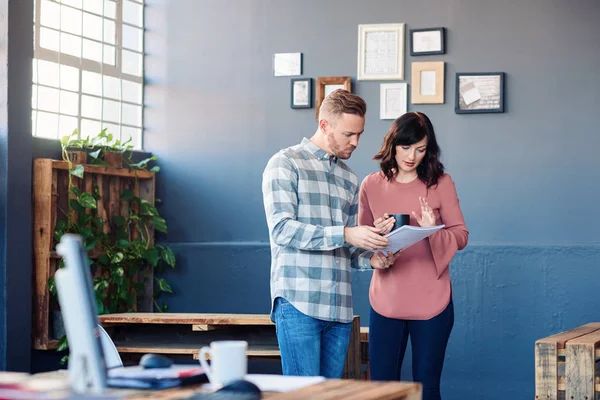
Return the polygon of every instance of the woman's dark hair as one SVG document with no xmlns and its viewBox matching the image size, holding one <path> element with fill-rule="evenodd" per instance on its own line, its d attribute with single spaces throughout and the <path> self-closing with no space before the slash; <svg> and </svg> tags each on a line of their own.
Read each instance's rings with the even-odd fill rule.
<svg viewBox="0 0 600 400">
<path fill-rule="evenodd" d="M 398 166 L 396 160 L 396 146 L 402 145 L 407 146 L 417 143 L 427 136 L 427 147 L 425 155 L 417 170 L 418 178 L 425 183 L 428 188 L 437 184 L 438 180 L 444 173 L 444 169 L 443 164 L 439 161 L 441 151 L 437 143 L 433 126 L 430 120 L 425 114 L 418 112 L 408 112 L 395 120 L 386 135 L 381 149 L 374 157 L 375 160 L 380 160 L 380 169 L 388 180 L 393 179 L 398 170 Z"/>
</svg>

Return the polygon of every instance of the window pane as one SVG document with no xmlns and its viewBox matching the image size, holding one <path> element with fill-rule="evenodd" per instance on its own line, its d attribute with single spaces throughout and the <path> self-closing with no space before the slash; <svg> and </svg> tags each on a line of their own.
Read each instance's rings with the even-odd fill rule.
<svg viewBox="0 0 600 400">
<path fill-rule="evenodd" d="M 67 114 L 77 116 L 79 113 L 79 94 L 62 90 L 60 93 L 60 114 Z"/>
<path fill-rule="evenodd" d="M 59 90 L 57 89 L 41 86 L 38 89 L 37 99 L 38 105 L 37 109 L 53 112 L 59 112 Z"/>
<path fill-rule="evenodd" d="M 116 66 L 116 48 L 113 46 L 108 45 L 104 45 L 104 63 L 107 64 L 111 65 Z"/>
<path fill-rule="evenodd" d="M 106 0 L 104 2 L 104 16 L 112 19 L 116 19 L 116 4 L 114 1 Z"/>
<path fill-rule="evenodd" d="M 71 55 L 75 57 L 81 57 L 81 37 L 61 32 L 60 36 L 61 38 L 60 50 L 62 54 L 63 53 Z"/>
<path fill-rule="evenodd" d="M 127 0 L 123 0 L 123 4 L 122 11 L 123 11 L 122 20 L 127 23 L 141 27 L 143 26 L 143 6 L 132 2 Z"/>
<path fill-rule="evenodd" d="M 73 7 L 81 9 L 82 7 L 82 0 L 61 0 L 61 3 L 67 5 L 69 5 Z"/>
<path fill-rule="evenodd" d="M 142 76 L 142 55 L 137 53 L 132 52 L 127 50 L 122 50 L 122 72 L 131 75 Z"/>
<path fill-rule="evenodd" d="M 122 46 L 136 51 L 141 53 L 143 49 L 142 44 L 143 37 L 143 33 L 142 29 L 131 27 L 123 24 L 122 31 Z"/>
<path fill-rule="evenodd" d="M 77 128 L 78 120 L 76 117 L 67 116 L 63 115 L 59 115 L 59 131 L 60 137 L 70 134 Z"/>
<path fill-rule="evenodd" d="M 37 59 L 34 58 L 32 61 L 32 81 L 33 83 L 37 83 Z"/>
<path fill-rule="evenodd" d="M 102 15 L 103 9 L 103 5 L 102 1 L 98 0 L 84 0 L 83 3 L 83 9 L 87 11 Z"/>
<path fill-rule="evenodd" d="M 103 120 L 118 123 L 120 122 L 120 102 L 109 100 L 104 100 L 103 105 L 104 103 L 103 116 Z"/>
<path fill-rule="evenodd" d="M 82 71 L 82 92 L 87 93 L 94 94 L 100 96 L 102 95 L 102 75 L 92 72 L 86 71 Z"/>
<path fill-rule="evenodd" d="M 38 86 L 36 85 L 32 85 L 32 107 L 33 109 L 37 109 L 37 90 Z"/>
<path fill-rule="evenodd" d="M 113 44 L 113 46 L 116 42 L 116 27 L 115 22 L 107 19 L 104 19 L 104 31 L 103 35 L 105 43 Z"/>
<path fill-rule="evenodd" d="M 97 136 L 100 133 L 101 129 L 101 125 L 99 121 L 94 121 L 85 119 L 81 119 L 81 137 L 84 138 L 88 136 L 93 137 Z"/>
<path fill-rule="evenodd" d="M 140 127 L 142 126 L 142 107 L 140 106 L 129 105 L 124 103 L 122 106 L 122 123 L 125 124 Z"/>
<path fill-rule="evenodd" d="M 58 115 L 56 114 L 37 111 L 37 115 L 36 132 L 36 136 L 48 138 L 58 138 Z"/>
<path fill-rule="evenodd" d="M 37 117 L 37 111 L 33 110 L 32 113 L 32 131 L 33 135 L 36 135 Z"/>
<path fill-rule="evenodd" d="M 134 103 L 141 104 L 142 102 L 142 84 L 140 83 L 124 80 L 122 80 L 122 100 Z"/>
<path fill-rule="evenodd" d="M 120 138 L 120 129 L 119 125 L 115 124 L 112 124 L 104 122 L 102 124 L 102 128 L 107 130 L 107 134 L 111 134 L 116 138 Z"/>
<path fill-rule="evenodd" d="M 79 69 L 70 66 L 64 65 L 60 65 L 60 86 L 62 89 L 66 89 L 74 91 L 79 91 Z"/>
<path fill-rule="evenodd" d="M 112 98 L 115 99 L 120 100 L 120 79 L 105 75 L 103 77 L 103 93 L 104 97 Z"/>
<path fill-rule="evenodd" d="M 40 27 L 40 47 L 48 49 L 54 51 L 59 51 L 59 32 L 48 28 Z"/>
<path fill-rule="evenodd" d="M 70 7 L 65 6 L 61 6 L 61 15 L 60 26 L 61 30 L 67 32 L 72 33 L 77 35 L 81 35 L 82 23 L 82 13 L 80 10 L 76 10 Z"/>
<path fill-rule="evenodd" d="M 103 30 L 102 22 L 102 18 L 88 13 L 83 13 L 83 36 L 100 41 L 102 41 L 102 28 Z"/>
<path fill-rule="evenodd" d="M 38 83 L 51 86 L 58 87 L 59 85 L 59 64 L 43 60 L 38 60 Z"/>
<path fill-rule="evenodd" d="M 46 0 L 42 0 L 40 4 L 40 23 L 41 25 L 57 29 L 60 29 L 60 5 L 54 2 Z"/>
<path fill-rule="evenodd" d="M 88 59 L 102 63 L 102 44 L 97 42 L 92 41 L 87 39 L 83 39 L 84 44 L 83 49 L 83 57 Z"/>
<path fill-rule="evenodd" d="M 81 97 L 81 115 L 85 117 L 92 118 L 100 120 L 102 113 L 102 100 L 94 97 L 83 95 Z"/>
<path fill-rule="evenodd" d="M 131 144 L 136 148 L 134 149 L 140 149 L 143 147 L 141 146 L 142 130 L 139 128 L 134 128 L 123 126 L 121 134 L 121 141 L 126 142 L 131 136 L 132 140 Z"/>
</svg>

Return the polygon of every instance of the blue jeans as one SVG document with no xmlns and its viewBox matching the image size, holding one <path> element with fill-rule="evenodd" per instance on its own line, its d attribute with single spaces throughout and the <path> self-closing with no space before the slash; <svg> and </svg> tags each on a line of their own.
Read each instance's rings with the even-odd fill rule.
<svg viewBox="0 0 600 400">
<path fill-rule="evenodd" d="M 400 380 L 401 368 L 407 345 L 407 340 L 410 335 L 412 349 L 412 364 L 413 380 L 423 384 L 423 400 L 440 400 L 440 382 L 447 343 L 454 323 L 454 311 L 452 299 L 444 311 L 429 320 L 404 320 L 387 318 L 379 314 L 371 308 L 369 328 L 369 351 L 371 380 Z"/>
<path fill-rule="evenodd" d="M 293 305 L 279 296 L 275 301 L 274 312 L 277 336 L 282 362 L 283 375 L 304 376 L 323 376 L 327 378 L 341 378 L 343 372 L 352 324 L 319 320 L 301 313 Z"/>
</svg>

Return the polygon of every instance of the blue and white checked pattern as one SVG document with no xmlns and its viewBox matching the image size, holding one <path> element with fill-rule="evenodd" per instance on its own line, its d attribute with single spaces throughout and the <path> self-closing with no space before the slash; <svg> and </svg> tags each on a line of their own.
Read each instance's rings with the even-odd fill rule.
<svg viewBox="0 0 600 400">
<path fill-rule="evenodd" d="M 356 226 L 358 209 L 358 179 L 346 164 L 329 155 L 305 137 L 301 144 L 281 150 L 270 159 L 263 173 L 262 189 L 271 247 L 271 311 L 276 297 L 283 297 L 303 313 L 317 319 L 340 322 L 352 322 L 353 315 L 350 268 L 370 269 L 370 258 L 372 253 L 344 243 L 344 226 Z"/>
</svg>

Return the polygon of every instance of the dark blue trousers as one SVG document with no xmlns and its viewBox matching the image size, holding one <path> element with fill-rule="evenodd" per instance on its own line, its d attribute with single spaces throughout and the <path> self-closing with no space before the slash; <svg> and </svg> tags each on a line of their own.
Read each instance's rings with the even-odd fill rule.
<svg viewBox="0 0 600 400">
<path fill-rule="evenodd" d="M 440 400 L 440 381 L 447 343 L 454 323 L 454 312 L 452 299 L 443 312 L 428 320 L 403 320 L 387 318 L 377 313 L 371 307 L 369 329 L 369 348 L 370 372 L 372 380 L 400 380 L 401 369 L 409 336 L 411 341 L 413 381 L 421 382 L 423 386 L 423 400 Z"/>
</svg>

